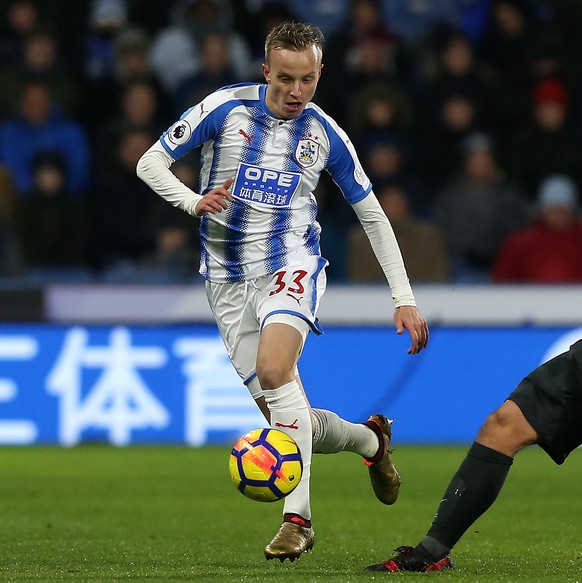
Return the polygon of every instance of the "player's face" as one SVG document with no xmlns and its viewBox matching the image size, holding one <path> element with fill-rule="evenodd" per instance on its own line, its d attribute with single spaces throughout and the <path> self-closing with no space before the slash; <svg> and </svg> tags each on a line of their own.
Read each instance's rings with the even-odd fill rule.
<svg viewBox="0 0 582 583">
<path fill-rule="evenodd" d="M 267 64 L 263 64 L 263 73 L 268 85 L 266 96 L 266 103 L 271 112 L 278 117 L 285 119 L 292 119 L 299 116 L 314 96 L 321 73 L 322 66 L 321 61 L 322 56 L 321 51 L 315 45 L 303 51 L 296 51 L 285 49 L 274 49 L 270 51 Z"/>
</svg>

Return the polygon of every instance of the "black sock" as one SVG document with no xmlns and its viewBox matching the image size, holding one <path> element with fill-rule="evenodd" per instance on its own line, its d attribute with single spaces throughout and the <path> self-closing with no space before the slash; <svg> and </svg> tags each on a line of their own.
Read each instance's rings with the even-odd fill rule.
<svg viewBox="0 0 582 583">
<path fill-rule="evenodd" d="M 493 503 L 501 490 L 514 459 L 474 441 L 466 457 L 453 477 L 438 508 L 434 521 L 422 544 L 435 558 L 439 558 L 451 549 L 466 531 Z"/>
</svg>

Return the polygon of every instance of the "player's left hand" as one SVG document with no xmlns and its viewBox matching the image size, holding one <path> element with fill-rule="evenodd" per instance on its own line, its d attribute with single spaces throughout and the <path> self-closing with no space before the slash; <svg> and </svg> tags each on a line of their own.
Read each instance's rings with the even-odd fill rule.
<svg viewBox="0 0 582 583">
<path fill-rule="evenodd" d="M 228 189 L 230 188 L 233 182 L 233 178 L 228 178 L 223 185 L 212 190 L 202 197 L 195 207 L 195 212 L 197 216 L 201 217 L 208 213 L 213 214 L 220 213 L 228 207 L 228 203 L 232 200 L 232 196 Z"/>
<path fill-rule="evenodd" d="M 401 306 L 394 311 L 394 321 L 398 335 L 403 334 L 405 330 L 408 330 L 412 343 L 407 352 L 409 354 L 417 354 L 423 349 L 427 347 L 429 336 L 428 324 L 418 309 L 413 306 Z"/>
</svg>

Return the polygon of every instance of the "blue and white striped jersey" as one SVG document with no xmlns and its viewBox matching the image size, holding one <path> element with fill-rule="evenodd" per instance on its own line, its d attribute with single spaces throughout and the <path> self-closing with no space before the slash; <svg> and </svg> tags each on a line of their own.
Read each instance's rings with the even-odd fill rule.
<svg viewBox="0 0 582 583">
<path fill-rule="evenodd" d="M 231 188 L 233 200 L 223 213 L 206 214 L 201 221 L 201 274 L 211 281 L 221 283 L 242 281 L 274 273 L 281 268 L 304 257 L 320 255 L 319 239 L 320 227 L 316 220 L 317 204 L 313 192 L 323 171 L 328 171 L 348 203 L 353 204 L 365 198 L 372 187 L 345 132 L 315 104 L 310 103 L 298 118 L 290 120 L 277 119 L 268 109 L 265 102 L 266 84 L 241 84 L 220 89 L 189 110 L 159 138 L 163 146 L 174 161 L 202 145 L 202 164 L 200 178 L 200 193 L 204 194 L 221 185 L 231 176 L 234 180 Z"/>
</svg>

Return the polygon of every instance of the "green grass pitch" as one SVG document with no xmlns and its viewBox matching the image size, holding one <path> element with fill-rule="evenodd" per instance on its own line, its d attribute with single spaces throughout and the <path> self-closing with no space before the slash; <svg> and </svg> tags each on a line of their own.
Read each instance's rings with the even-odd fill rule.
<svg viewBox="0 0 582 583">
<path fill-rule="evenodd" d="M 29 582 L 76 581 L 105 582 L 128 581 L 184 581 L 349 582 L 395 580 L 430 580 L 480 583 L 517 581 L 559 583 L 582 582 L 582 450 L 575 451 L 563 467 L 556 467 L 542 451 L 533 447 L 519 454 L 496 505 L 472 527 L 454 550 L 455 571 L 423 575 L 362 573 L 362 567 L 389 557 L 393 548 L 401 544 L 415 544 L 428 528 L 445 487 L 468 448 L 399 446 L 394 457 L 404 479 L 399 501 L 392 507 L 384 507 L 374 499 L 365 467 L 354 453 L 313 457 L 312 505 L 317 540 L 313 551 L 294 563 L 265 562 L 262 549 L 279 527 L 282 503 L 267 504 L 250 501 L 237 492 L 229 479 L 227 465 L 229 448 L 143 447 L 117 448 L 96 445 L 71 448 L 0 448 L 0 581 Z"/>
</svg>

